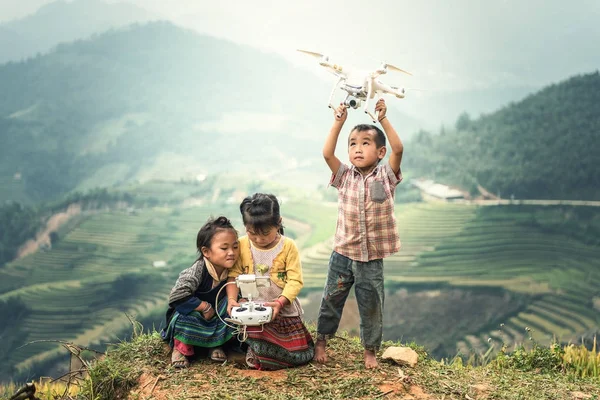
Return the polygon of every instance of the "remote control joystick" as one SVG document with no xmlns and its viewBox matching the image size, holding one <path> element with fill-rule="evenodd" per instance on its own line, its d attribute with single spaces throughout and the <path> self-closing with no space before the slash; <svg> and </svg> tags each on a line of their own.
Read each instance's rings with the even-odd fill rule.
<svg viewBox="0 0 600 400">
<path fill-rule="evenodd" d="M 226 320 L 240 325 L 253 326 L 258 326 L 270 322 L 272 318 L 272 308 L 252 301 L 259 297 L 258 287 L 269 287 L 271 282 L 269 277 L 257 277 L 253 274 L 239 275 L 236 279 L 236 284 L 240 289 L 244 297 L 248 298 L 249 301 L 238 307 L 233 307 L 231 311 L 231 318 Z"/>
</svg>

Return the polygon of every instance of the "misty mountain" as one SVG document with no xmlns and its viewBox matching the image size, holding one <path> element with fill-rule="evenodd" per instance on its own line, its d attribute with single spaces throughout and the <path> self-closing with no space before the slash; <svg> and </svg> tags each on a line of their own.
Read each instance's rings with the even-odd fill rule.
<svg viewBox="0 0 600 400">
<path fill-rule="evenodd" d="M 60 45 L 51 53 L 21 62 L 0 66 L 0 134 L 0 170 L 4 181 L 18 175 L 27 199 L 35 201 L 52 199 L 72 190 L 154 178 L 192 178 L 197 175 L 223 171 L 269 174 L 278 174 L 291 169 L 304 168 L 308 157 L 319 157 L 323 136 L 329 126 L 331 114 L 326 107 L 315 106 L 314 98 L 325 96 L 326 91 L 311 74 L 293 68 L 278 56 L 262 53 L 251 48 L 199 35 L 167 23 L 150 23 L 104 34 L 89 40 Z M 14 198 L 16 191 L 11 189 L 4 199 Z M 311 137 L 316 143 L 307 144 Z"/>
<path fill-rule="evenodd" d="M 433 90 L 420 93 L 409 92 L 409 97 L 397 108 L 423 121 L 420 128 L 431 130 L 440 128 L 440 126 L 451 127 L 460 115 L 465 112 L 474 117 L 478 117 L 482 114 L 489 114 L 512 102 L 522 99 L 529 94 L 538 91 L 541 87 L 524 85 L 520 86 L 492 87 L 479 89 L 448 91 L 437 91 Z"/>
<path fill-rule="evenodd" d="M 505 198 L 542 198 L 600 200 L 600 165 L 598 156 L 600 148 L 600 75 L 597 71 L 593 73 L 573 77 L 560 83 L 551 85 L 517 102 L 512 103 L 495 112 L 473 120 L 466 113 L 459 117 L 454 128 L 446 130 L 438 135 L 423 131 L 416 135 L 406 156 L 407 169 L 413 169 L 422 175 L 461 186 L 476 194 L 478 185 Z"/>
<path fill-rule="evenodd" d="M 87 38 L 91 35 L 103 32 L 110 29 L 126 26 L 134 22 L 142 22 L 157 18 L 151 13 L 130 3 L 120 3 L 108 4 L 100 0 L 77 0 L 70 2 L 59 0 L 42 6 L 37 12 L 24 18 L 0 24 L 0 64 L 9 61 L 17 61 L 34 56 L 38 53 L 45 53 L 61 42 L 70 42 L 75 40 Z"/>
<path fill-rule="evenodd" d="M 16 63 L 0 65 L 0 91 L 6 95 L 0 98 L 0 134 L 3 145 L 0 151 L 0 186 L 18 176 L 18 185 L 4 185 L 2 198 L 35 201 L 52 199 L 72 190 L 108 186 L 134 180 L 161 179 L 192 179 L 197 176 L 228 171 L 244 173 L 255 179 L 272 179 L 314 186 L 327 183 L 328 173 L 321 156 L 322 143 L 332 121 L 332 111 L 325 107 L 330 88 L 309 72 L 292 66 L 279 56 L 222 40 L 200 35 L 165 22 L 155 22 L 108 32 L 84 41 L 59 45 L 51 53 Z M 403 132 L 417 129 L 409 120 L 390 109 L 389 116 L 403 122 Z M 356 109 L 347 124 L 368 122 L 363 112 Z"/>
</svg>

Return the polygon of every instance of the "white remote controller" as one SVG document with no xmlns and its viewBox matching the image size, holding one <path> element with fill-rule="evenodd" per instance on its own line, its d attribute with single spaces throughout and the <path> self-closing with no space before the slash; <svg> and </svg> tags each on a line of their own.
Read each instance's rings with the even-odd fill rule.
<svg viewBox="0 0 600 400">
<path fill-rule="evenodd" d="M 231 311 L 231 318 L 227 320 L 233 323 L 250 326 L 258 326 L 270 322 L 272 317 L 272 308 L 261 304 L 257 304 L 252 302 L 242 303 L 242 305 L 238 307 L 233 307 Z"/>
<path fill-rule="evenodd" d="M 225 321 L 237 324 L 251 326 L 259 326 L 267 323 L 271 321 L 273 312 L 272 307 L 264 306 L 263 304 L 254 302 L 253 299 L 259 297 L 258 287 L 266 287 L 270 286 L 270 278 L 261 276 L 258 277 L 253 274 L 241 274 L 236 279 L 236 283 L 243 295 L 247 297 L 248 301 L 242 304 L 238 307 L 233 307 L 231 311 L 231 318 L 226 318 Z"/>
</svg>

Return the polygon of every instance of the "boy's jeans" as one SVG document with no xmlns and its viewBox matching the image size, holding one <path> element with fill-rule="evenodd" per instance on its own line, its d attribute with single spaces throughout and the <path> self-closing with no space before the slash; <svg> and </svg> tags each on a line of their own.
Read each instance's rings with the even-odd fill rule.
<svg viewBox="0 0 600 400">
<path fill-rule="evenodd" d="M 355 293 L 360 316 L 360 334 L 361 342 L 366 350 L 377 351 L 381 344 L 382 338 L 384 295 L 383 260 L 379 259 L 366 262 L 354 261 L 334 251 L 330 257 L 327 280 L 322 299 L 317 324 L 317 339 L 327 339 L 334 336 L 338 328 L 344 306 L 351 287 L 355 283 Z"/>
</svg>

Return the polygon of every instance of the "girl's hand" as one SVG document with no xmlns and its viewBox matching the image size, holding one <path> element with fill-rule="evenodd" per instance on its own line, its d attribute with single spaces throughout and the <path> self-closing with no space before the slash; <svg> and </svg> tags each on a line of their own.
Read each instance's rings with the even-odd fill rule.
<svg viewBox="0 0 600 400">
<path fill-rule="evenodd" d="M 277 316 L 283 307 L 288 304 L 288 300 L 284 297 L 282 296 L 272 302 L 268 302 L 264 303 L 264 305 L 269 306 L 273 308 L 273 312 L 272 319 L 273 321 Z"/>
<path fill-rule="evenodd" d="M 385 101 L 382 97 L 377 102 L 375 108 L 375 112 L 377 113 L 378 111 L 378 117 L 377 117 L 379 122 L 386 116 L 387 108 Z"/>
<path fill-rule="evenodd" d="M 271 320 L 275 320 L 275 319 L 283 307 L 282 307 L 281 303 L 277 301 L 272 301 L 274 302 L 265 302 L 264 305 L 267 306 L 272 307 L 273 311 L 272 317 Z"/>
<path fill-rule="evenodd" d="M 241 305 L 235 299 L 231 298 L 228 299 L 227 313 L 231 316 L 231 311 L 233 307 L 238 307 Z"/>
<path fill-rule="evenodd" d="M 211 306 L 207 311 L 201 312 L 202 316 L 207 320 L 208 320 L 212 319 L 215 315 L 215 312 L 214 307 Z"/>
<path fill-rule="evenodd" d="M 347 117 L 347 110 L 346 106 L 341 103 L 340 104 L 334 111 L 334 118 L 336 122 L 340 122 L 342 123 L 346 121 Z"/>
</svg>

